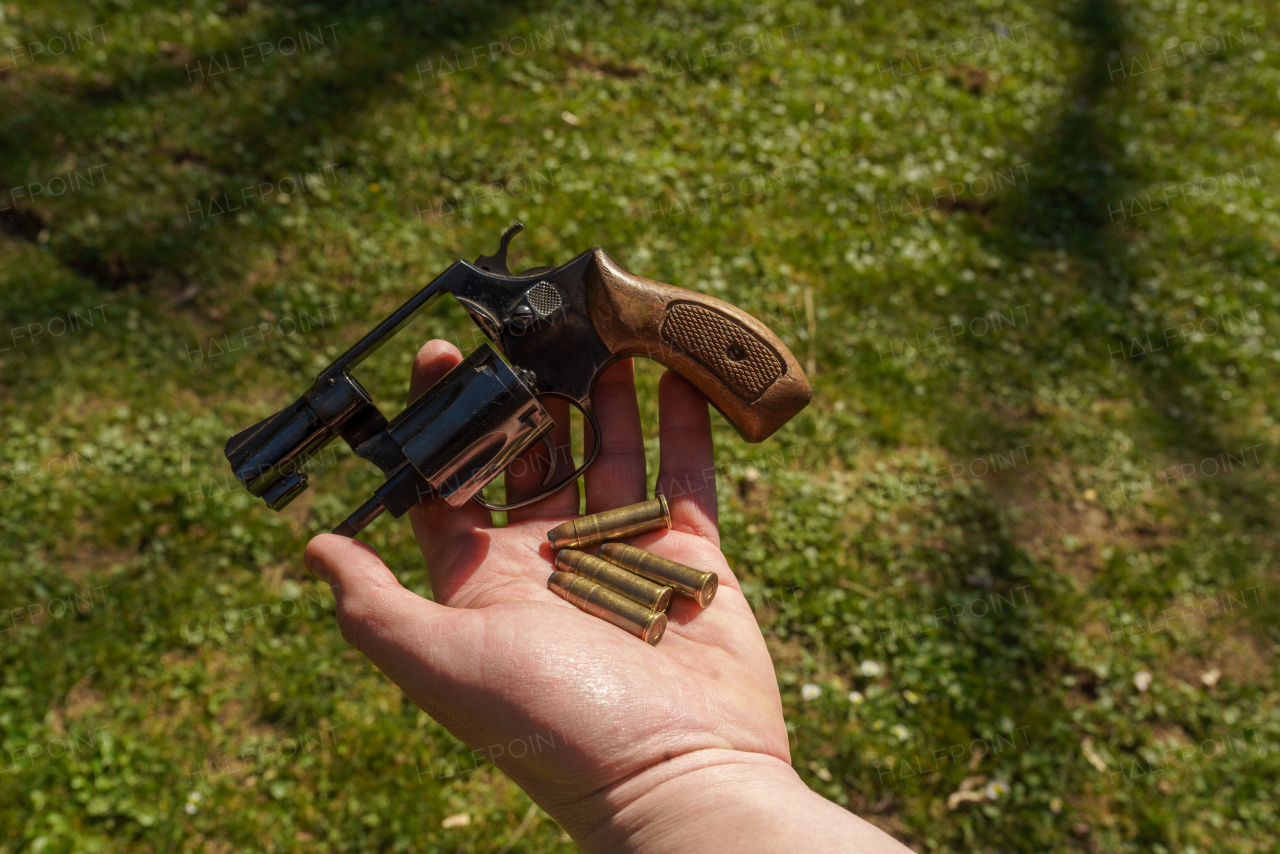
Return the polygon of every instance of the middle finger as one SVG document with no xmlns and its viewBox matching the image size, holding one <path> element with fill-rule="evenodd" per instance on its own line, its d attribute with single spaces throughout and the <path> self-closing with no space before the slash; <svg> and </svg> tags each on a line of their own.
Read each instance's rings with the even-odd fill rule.
<svg viewBox="0 0 1280 854">
<path fill-rule="evenodd" d="M 634 376 L 633 359 L 624 359 L 609 367 L 597 382 L 592 395 L 600 425 L 601 436 L 595 437 L 589 423 L 584 428 L 584 442 L 588 449 L 594 441 L 602 442 L 599 456 L 585 474 L 586 513 L 594 513 L 643 501 L 646 496 L 646 462 Z"/>
</svg>

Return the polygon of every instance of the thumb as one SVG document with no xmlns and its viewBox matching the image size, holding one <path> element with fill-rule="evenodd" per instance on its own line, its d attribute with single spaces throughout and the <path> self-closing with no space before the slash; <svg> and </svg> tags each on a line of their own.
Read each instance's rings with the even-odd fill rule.
<svg viewBox="0 0 1280 854">
<path fill-rule="evenodd" d="M 401 679 L 411 679 L 420 685 L 430 681 L 442 655 L 447 655 L 449 645 L 440 642 L 457 631 L 459 615 L 456 611 L 423 598 L 404 588 L 371 546 L 351 539 L 331 534 L 320 534 L 308 544 L 304 557 L 306 568 L 333 589 L 337 620 L 343 637 L 404 689 L 408 687 Z"/>
</svg>

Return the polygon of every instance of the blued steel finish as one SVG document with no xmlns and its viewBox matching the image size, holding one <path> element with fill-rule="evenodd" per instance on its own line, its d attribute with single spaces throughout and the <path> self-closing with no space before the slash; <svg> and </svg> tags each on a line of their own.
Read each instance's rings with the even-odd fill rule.
<svg viewBox="0 0 1280 854">
<path fill-rule="evenodd" d="M 656 612 L 665 612 L 669 606 L 673 591 L 672 587 L 660 584 L 584 552 L 568 549 L 557 552 L 555 564 L 557 569 L 583 576 L 635 601 Z"/>
<path fill-rule="evenodd" d="M 618 539 L 664 527 L 669 528 L 671 524 L 670 513 L 665 497 L 659 494 L 655 499 L 577 518 L 554 527 L 547 535 L 552 549 L 581 548 L 598 544 L 610 539 Z"/>
<path fill-rule="evenodd" d="M 651 645 L 656 646 L 664 634 L 668 622 L 665 614 L 652 611 L 637 603 L 585 577 L 561 571 L 552 572 L 548 582 L 549 589 L 587 613 L 605 620 L 640 638 Z"/>
<path fill-rule="evenodd" d="M 402 460 L 373 498 L 333 532 L 351 537 L 386 509 L 397 518 L 428 495 L 439 495 L 451 506 L 460 507 L 539 437 L 545 435 L 554 423 L 535 395 L 487 343 L 456 366 L 370 440 L 385 446 L 386 455 Z"/>
<path fill-rule="evenodd" d="M 280 510 L 307 487 L 307 475 L 299 466 L 339 435 L 349 422 L 358 429 L 362 425 L 377 430 L 387 423 L 372 405 L 369 396 L 353 378 L 345 374 L 316 385 L 286 409 L 234 435 L 226 445 L 226 455 L 237 478 L 252 494 L 263 498 L 272 510 Z"/>
<path fill-rule="evenodd" d="M 480 256 L 475 267 L 460 260 L 407 301 L 321 373 L 311 387 L 293 405 L 233 435 L 224 450 L 238 480 L 275 510 L 282 509 L 308 486 L 306 473 L 299 470 L 300 465 L 339 436 L 345 440 L 357 455 L 374 463 L 390 478 L 406 463 L 405 454 L 388 431 L 388 421 L 350 373 L 441 294 L 450 293 L 462 304 L 515 369 L 525 387 L 534 397 L 559 396 L 578 406 L 592 427 L 594 437 L 602 435 L 589 397 L 596 377 L 615 359 L 598 335 L 588 313 L 582 279 L 592 253 L 586 252 L 559 268 L 539 268 L 512 275 L 505 267 L 506 244 L 521 227 L 517 224 L 505 234 L 499 256 Z M 490 509 L 505 510 L 534 503 L 576 478 L 594 461 L 600 446 L 596 440 L 581 467 L 556 478 L 554 452 L 546 487 L 534 497 L 504 505 L 489 505 L 478 492 L 471 497 Z M 403 425 L 405 416 L 418 405 L 417 400 L 393 422 Z M 419 420 L 420 435 L 430 444 L 429 431 Z"/>
<path fill-rule="evenodd" d="M 465 359 L 387 425 L 386 430 L 406 458 L 434 490 L 453 507 L 461 506 L 538 438 L 550 430 L 554 423 L 533 392 L 487 343 Z"/>
<path fill-rule="evenodd" d="M 784 343 L 756 319 L 718 299 L 629 274 L 599 249 L 591 249 L 559 267 L 535 267 L 513 274 L 507 264 L 508 243 L 523 228 L 518 222 L 503 235 L 498 253 L 480 256 L 473 265 L 458 260 L 404 303 L 320 373 L 294 404 L 231 436 L 224 451 L 238 480 L 275 510 L 283 509 L 309 485 L 302 467 L 316 453 L 340 436 L 356 455 L 379 466 L 387 481 L 338 531 L 356 532 L 383 511 L 398 516 L 423 497 L 438 493 L 454 504 L 469 497 L 491 510 L 507 510 L 537 502 L 579 477 L 598 456 L 602 432 L 590 399 L 595 382 L 616 359 L 640 356 L 659 359 L 692 381 L 749 441 L 763 441 L 808 402 L 811 391 L 802 370 Z M 449 375 L 389 422 L 351 372 L 444 292 L 459 300 L 490 340 L 480 361 L 494 370 L 486 375 Z M 563 398 L 581 410 L 595 440 L 578 469 L 556 464 L 554 448 L 541 492 L 500 507 L 483 500 L 482 486 L 552 425 L 540 403 L 548 397 Z M 482 388 L 514 396 L 515 402 L 484 401 Z M 649 528 L 623 526 L 606 536 L 624 536 Z"/>
<path fill-rule="evenodd" d="M 671 560 L 660 557 L 642 549 L 622 543 L 607 543 L 601 547 L 599 555 L 604 561 L 660 584 L 670 586 L 679 595 L 695 602 L 701 607 L 708 607 L 718 590 L 718 577 L 716 573 L 700 571 Z"/>
</svg>

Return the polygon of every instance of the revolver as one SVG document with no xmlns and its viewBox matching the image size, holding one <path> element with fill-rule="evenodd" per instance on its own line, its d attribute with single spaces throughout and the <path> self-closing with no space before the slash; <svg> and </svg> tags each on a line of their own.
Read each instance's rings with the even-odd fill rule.
<svg viewBox="0 0 1280 854">
<path fill-rule="evenodd" d="M 506 265 L 509 242 L 524 227 L 517 222 L 502 235 L 497 253 L 455 263 L 408 300 L 318 375 L 314 383 L 291 405 L 231 436 L 224 450 L 237 480 L 274 510 L 280 511 L 309 486 L 303 464 L 338 436 L 385 475 L 385 483 L 334 532 L 352 537 L 386 510 L 396 519 L 420 501 L 436 495 L 455 508 L 472 499 L 490 510 L 509 510 L 541 500 L 581 475 L 598 455 L 601 432 L 592 404 L 592 387 L 605 369 L 618 359 L 642 355 L 660 362 L 694 384 L 749 443 L 769 437 L 807 404 L 812 394 L 807 377 L 786 345 L 762 322 L 722 300 L 631 274 L 597 247 L 558 267 L 534 267 L 512 274 Z M 489 339 L 389 421 L 351 372 L 440 294 L 451 293 Z M 482 488 L 541 439 L 548 446 L 550 460 L 540 493 L 516 503 L 494 504 L 485 500 Z M 593 446 L 580 466 L 562 465 L 559 478 L 549 431 L 555 424 L 542 401 L 562 397 L 578 408 L 592 428 Z"/>
</svg>

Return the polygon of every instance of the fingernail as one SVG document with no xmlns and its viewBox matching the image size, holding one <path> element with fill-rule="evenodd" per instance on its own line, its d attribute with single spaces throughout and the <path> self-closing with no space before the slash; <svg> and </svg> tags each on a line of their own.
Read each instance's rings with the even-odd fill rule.
<svg viewBox="0 0 1280 854">
<path fill-rule="evenodd" d="M 307 552 L 304 556 L 304 565 L 308 572 L 318 580 L 325 581 L 325 579 L 321 572 L 327 573 L 327 567 L 321 559 Z"/>
</svg>

